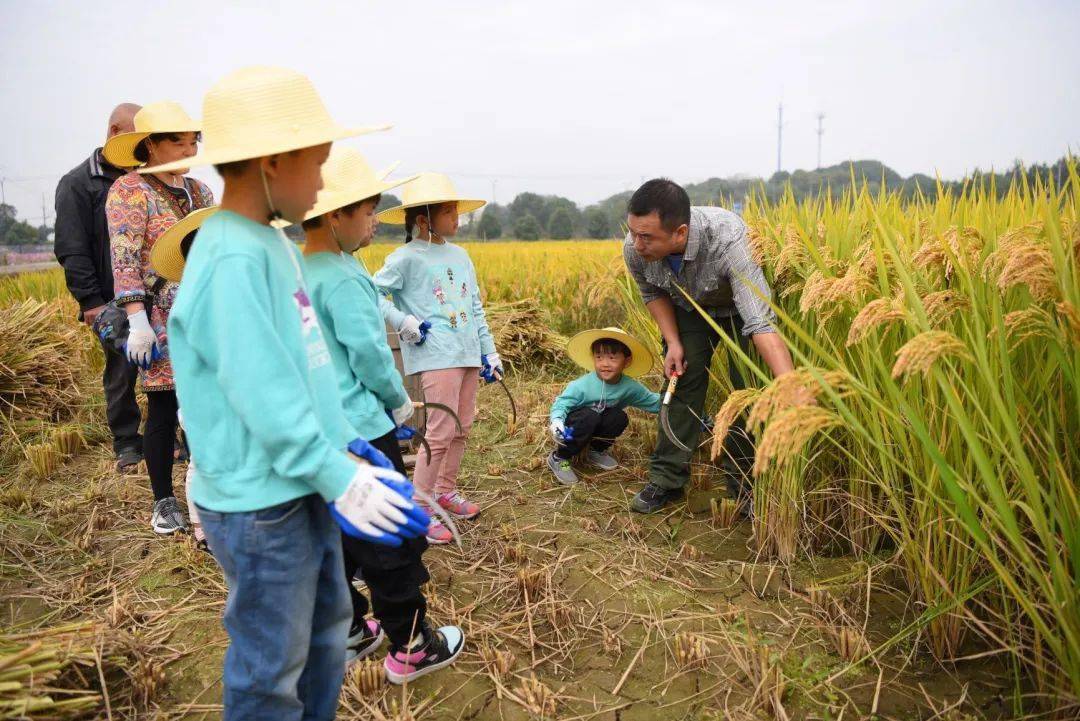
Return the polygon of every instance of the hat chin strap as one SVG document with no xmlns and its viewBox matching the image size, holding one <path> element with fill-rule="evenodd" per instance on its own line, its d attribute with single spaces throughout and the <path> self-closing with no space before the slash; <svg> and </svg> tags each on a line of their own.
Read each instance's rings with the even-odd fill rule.
<svg viewBox="0 0 1080 721">
<path fill-rule="evenodd" d="M 270 192 L 269 183 L 261 164 L 259 165 L 260 176 L 264 191 L 269 210 L 267 218 L 267 223 L 282 219 L 281 213 L 276 209 Z"/>
</svg>

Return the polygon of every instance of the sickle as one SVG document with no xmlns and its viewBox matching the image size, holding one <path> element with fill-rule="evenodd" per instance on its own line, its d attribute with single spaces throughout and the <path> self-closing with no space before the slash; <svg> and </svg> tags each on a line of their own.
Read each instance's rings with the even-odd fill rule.
<svg viewBox="0 0 1080 721">
<path fill-rule="evenodd" d="M 512 423 L 511 428 L 516 428 L 517 420 L 517 413 L 516 404 L 513 395 L 500 376 L 496 378 L 506 395 L 510 404 L 512 416 Z"/>
<path fill-rule="evenodd" d="M 454 421 L 459 433 L 464 432 L 459 418 L 455 411 L 448 406 L 437 402 L 423 402 L 413 401 L 413 407 L 417 409 L 423 409 L 428 410 L 432 409 L 444 411 L 450 415 Z"/>
<path fill-rule="evenodd" d="M 670 403 L 675 392 L 679 375 L 673 374 L 671 377 L 664 395 L 659 416 L 661 428 L 670 442 L 680 449 L 691 454 L 694 450 L 687 446 L 676 437 L 670 425 L 669 416 Z"/>
<path fill-rule="evenodd" d="M 430 466 L 431 460 L 431 448 L 423 433 L 419 429 L 410 427 L 413 432 L 413 438 L 417 439 L 421 445 L 427 458 L 427 462 Z"/>
</svg>

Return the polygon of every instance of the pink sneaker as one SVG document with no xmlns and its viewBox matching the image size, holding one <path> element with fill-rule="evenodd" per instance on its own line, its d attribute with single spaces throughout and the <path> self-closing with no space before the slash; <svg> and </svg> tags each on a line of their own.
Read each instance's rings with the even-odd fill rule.
<svg viewBox="0 0 1080 721">
<path fill-rule="evenodd" d="M 453 542 L 453 536 L 450 530 L 445 526 L 431 513 L 432 517 L 426 536 L 428 543 L 432 545 L 445 545 Z"/>
<path fill-rule="evenodd" d="M 403 648 L 392 648 L 386 658 L 384 664 L 387 679 L 394 684 L 399 685 L 452 664 L 463 650 L 464 638 L 462 630 L 455 626 L 444 626 L 433 632 L 425 622 L 422 632 L 425 643 L 416 650 L 410 653 Z"/>
<path fill-rule="evenodd" d="M 442 494 L 436 499 L 440 506 L 444 509 L 454 518 L 468 520 L 476 517 L 481 511 L 480 507 L 461 496 L 459 492 L 453 490 L 453 492 Z"/>
</svg>

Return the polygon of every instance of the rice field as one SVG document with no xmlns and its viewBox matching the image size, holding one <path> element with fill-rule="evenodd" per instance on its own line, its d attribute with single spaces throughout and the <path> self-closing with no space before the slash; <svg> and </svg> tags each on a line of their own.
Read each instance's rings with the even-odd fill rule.
<svg viewBox="0 0 1080 721">
<path fill-rule="evenodd" d="M 755 253 L 772 284 L 780 331 L 792 345 L 799 371 L 773 382 L 758 361 L 730 344 L 717 353 L 709 405 L 718 437 L 743 413 L 757 440 L 753 521 L 737 521 L 714 466 L 720 445 L 706 439 L 695 462 L 688 503 L 659 518 L 627 513 L 629 494 L 639 489 L 656 431 L 654 420 L 638 414 L 617 450 L 623 469 L 592 475 L 572 491 L 553 485 L 543 468 L 547 403 L 575 372 L 557 359 L 564 337 L 587 326 L 620 325 L 657 343 L 656 332 L 622 267 L 620 242 L 466 243 L 486 294 L 494 329 L 512 365 L 520 422 L 510 429 L 500 395 L 485 389 L 462 483 L 485 507 L 484 517 L 466 530 L 466 549 L 430 552 L 432 613 L 464 624 L 471 648 L 454 670 L 430 676 L 406 691 L 386 689 L 371 665 L 351 670 L 343 690 L 341 717 L 386 719 L 885 718 L 1080 718 L 1080 215 L 1076 166 L 1066 187 L 1018 186 L 1002 197 L 982 187 L 906 203 L 896 196 L 859 191 L 805 202 L 749 203 L 745 213 Z M 125 480 L 110 472 L 93 358 L 57 271 L 0 280 L 0 394 L 4 449 L 0 456 L 0 592 L 11 628 L 0 634 L 0 709 L 35 698 L 43 717 L 102 717 L 215 718 L 223 634 L 217 623 L 224 591 L 215 565 L 184 542 L 162 543 L 142 523 L 145 479 Z M 755 387 L 733 394 L 725 379 L 730 354 Z M 67 347 L 81 370 L 74 379 L 52 367 Z M 395 245 L 377 245 L 361 252 L 373 272 Z"/>
</svg>

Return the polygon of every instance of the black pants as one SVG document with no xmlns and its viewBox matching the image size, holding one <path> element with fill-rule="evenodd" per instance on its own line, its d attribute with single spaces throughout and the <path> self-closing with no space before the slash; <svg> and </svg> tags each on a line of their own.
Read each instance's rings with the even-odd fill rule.
<svg viewBox="0 0 1080 721">
<path fill-rule="evenodd" d="M 178 403 L 175 391 L 171 390 L 147 391 L 148 407 L 147 420 L 143 440 L 143 449 L 155 501 L 174 495 L 172 479 L 176 433 L 178 422 Z"/>
<path fill-rule="evenodd" d="M 629 420 L 625 411 L 618 408 L 607 408 L 600 412 L 589 406 L 572 409 L 565 421 L 565 426 L 573 430 L 571 441 L 560 442 L 555 452 L 556 457 L 565 460 L 573 458 L 588 446 L 598 451 L 607 450 L 628 427 Z"/>
<path fill-rule="evenodd" d="M 138 377 L 138 370 L 120 353 L 102 343 L 105 359 L 103 378 L 103 384 L 106 406 L 107 421 L 113 437 L 113 448 L 116 453 L 133 448 L 142 449 L 143 443 L 139 430 L 141 419 L 141 414 L 136 398 L 135 387 Z"/>
<path fill-rule="evenodd" d="M 362 623 L 369 610 L 369 602 L 352 584 L 356 571 L 360 570 L 371 597 L 370 609 L 383 627 L 394 647 L 407 646 L 413 634 L 418 631 L 426 616 L 426 600 L 420 588 L 430 578 L 421 556 L 429 545 L 425 537 L 407 540 L 399 547 L 390 547 L 367 542 L 342 533 L 343 554 L 346 580 L 352 599 L 355 624 Z M 403 476 L 406 471 L 397 440 L 392 432 L 369 442 L 387 456 Z"/>
</svg>

